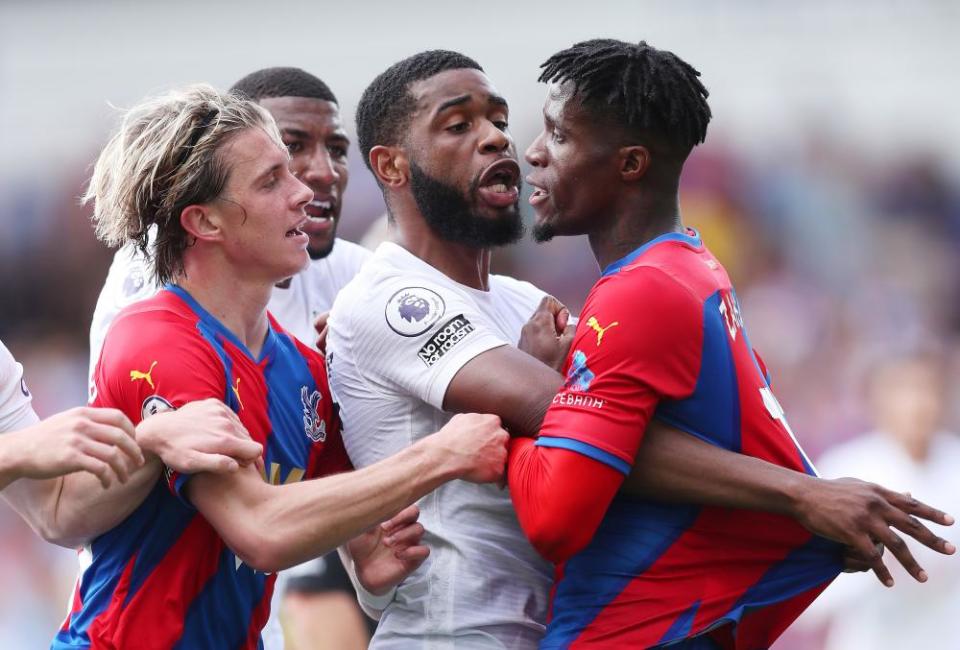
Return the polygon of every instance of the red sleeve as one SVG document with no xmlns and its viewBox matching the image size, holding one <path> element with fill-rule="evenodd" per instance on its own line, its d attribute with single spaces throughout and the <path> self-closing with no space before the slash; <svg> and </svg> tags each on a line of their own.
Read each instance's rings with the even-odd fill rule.
<svg viewBox="0 0 960 650">
<path fill-rule="evenodd" d="M 694 389 L 699 370 L 703 332 L 703 304 L 691 291 L 661 270 L 651 267 L 639 267 L 603 279 L 594 287 L 584 307 L 565 368 L 566 379 L 547 413 L 536 444 L 578 452 L 608 465 L 625 474 L 629 473 L 646 427 L 660 400 L 686 398 Z"/>
<path fill-rule="evenodd" d="M 307 365 L 322 396 L 319 402 L 317 416 L 327 423 L 325 441 L 321 444 L 314 444 L 311 451 L 306 474 L 306 478 L 316 478 L 354 470 L 353 466 L 346 451 L 342 436 L 342 421 L 339 415 L 339 407 L 334 400 L 330 389 L 325 357 L 291 336 L 297 348 Z"/>
<path fill-rule="evenodd" d="M 586 546 L 592 538 L 614 496 L 623 481 L 623 475 L 609 466 L 583 455 L 563 449 L 537 447 L 531 438 L 513 438 L 510 444 L 508 471 L 510 493 L 521 526 L 531 543 L 542 556 L 556 564 L 563 562 Z"/>
<path fill-rule="evenodd" d="M 225 400 L 226 385 L 224 367 L 216 353 L 202 337 L 195 326 L 181 316 L 163 310 L 122 314 L 109 330 L 95 374 L 95 393 L 91 405 L 116 408 L 124 412 L 136 426 L 144 418 L 162 411 L 178 408 L 188 402 L 210 398 Z M 168 487 L 180 496 L 187 477 L 167 470 Z"/>
</svg>

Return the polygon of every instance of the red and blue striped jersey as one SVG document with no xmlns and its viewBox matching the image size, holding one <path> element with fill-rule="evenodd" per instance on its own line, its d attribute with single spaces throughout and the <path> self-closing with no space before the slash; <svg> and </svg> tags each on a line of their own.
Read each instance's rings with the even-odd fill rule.
<svg viewBox="0 0 960 650">
<path fill-rule="evenodd" d="M 717 446 L 809 474 L 815 472 L 791 432 L 762 365 L 748 341 L 736 295 L 725 270 L 702 244 L 695 231 L 662 235 L 607 268 L 587 298 L 564 371 L 567 378 L 547 414 L 536 445 L 576 451 L 628 475 L 650 418 L 657 418 Z M 838 544 L 814 536 L 788 517 L 764 513 L 636 500 L 615 496 L 588 545 L 557 565 L 548 627 L 542 648 L 617 647 L 654 647 L 695 637 L 715 648 L 766 649 L 842 569 L 842 549 Z"/>
<path fill-rule="evenodd" d="M 152 414 L 205 398 L 220 398 L 236 412 L 251 436 L 264 446 L 265 479 L 277 485 L 351 469 L 341 440 L 338 415 L 328 388 L 323 357 L 284 332 L 272 318 L 261 354 L 255 359 L 239 339 L 181 288 L 169 285 L 164 291 L 121 312 L 108 333 L 95 374 L 96 392 L 91 405 L 119 408 L 135 423 Z M 183 494 L 189 477 L 167 471 L 140 506 L 118 526 L 95 539 L 83 553 L 88 563 L 78 581 L 71 612 L 52 644 L 53 648 L 261 648 L 260 631 L 267 619 L 275 575 L 259 572 L 242 563 Z"/>
</svg>

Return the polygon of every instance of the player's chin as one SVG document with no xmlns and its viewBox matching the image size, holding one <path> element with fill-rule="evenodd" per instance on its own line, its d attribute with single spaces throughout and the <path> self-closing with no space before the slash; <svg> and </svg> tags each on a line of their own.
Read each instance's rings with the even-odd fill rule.
<svg viewBox="0 0 960 650">
<path fill-rule="evenodd" d="M 335 230 L 331 232 L 319 235 L 310 235 L 307 251 L 310 259 L 315 260 L 326 258 L 332 252 L 335 241 Z"/>
</svg>

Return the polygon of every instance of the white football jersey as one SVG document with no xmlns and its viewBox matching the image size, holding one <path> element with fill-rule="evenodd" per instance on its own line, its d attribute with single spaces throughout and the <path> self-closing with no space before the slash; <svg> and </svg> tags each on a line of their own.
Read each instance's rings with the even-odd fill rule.
<svg viewBox="0 0 960 650">
<path fill-rule="evenodd" d="M 327 349 L 328 375 L 332 391 L 340 406 L 345 446 L 355 467 L 363 467 L 387 457 L 441 428 L 453 416 L 441 410 L 445 393 L 456 372 L 480 353 L 504 345 L 517 345 L 522 327 L 545 294 L 529 283 L 491 274 L 488 291 L 477 290 L 457 283 L 396 244 L 384 243 L 336 300 L 330 316 Z M 445 484 L 419 501 L 426 543 L 432 551 L 424 565 L 401 583 L 392 602 L 385 608 L 370 648 L 535 648 L 543 634 L 552 568 L 529 544 L 518 523 L 508 492 L 495 485 L 478 485 L 459 480 Z"/>
<path fill-rule="evenodd" d="M 32 398 L 24 380 L 24 373 L 22 365 L 16 361 L 4 344 L 0 340 L 0 433 L 19 430 L 36 423 L 39 419 L 31 405 Z"/>
<path fill-rule="evenodd" d="M 330 310 L 337 292 L 353 278 L 371 254 L 367 249 L 346 240 L 336 239 L 332 252 L 325 258 L 314 260 L 301 272 L 294 276 L 286 289 L 274 288 L 267 308 L 285 330 L 311 347 L 315 347 L 317 336 L 313 324 L 317 316 Z M 89 372 L 91 391 L 93 384 L 92 379 L 104 340 L 110 325 L 119 312 L 130 304 L 153 296 L 160 289 L 152 280 L 152 276 L 146 258 L 133 246 L 128 244 L 117 251 L 98 299 L 90 331 L 90 345 L 91 351 Z M 311 572 L 312 562 L 279 573 L 273 594 L 270 617 L 261 635 L 266 650 L 283 650 L 283 637 L 278 617 L 286 581 L 290 576 Z"/>
</svg>

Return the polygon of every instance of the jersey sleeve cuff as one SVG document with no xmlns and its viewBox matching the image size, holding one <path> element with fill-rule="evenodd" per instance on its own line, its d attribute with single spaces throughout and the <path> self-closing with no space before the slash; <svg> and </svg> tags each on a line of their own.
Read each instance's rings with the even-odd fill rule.
<svg viewBox="0 0 960 650">
<path fill-rule="evenodd" d="M 185 489 L 187 482 L 192 475 L 190 474 L 182 474 L 167 467 L 165 470 L 165 475 L 168 488 L 173 495 L 183 504 L 191 509 L 195 509 L 193 505 L 186 496 Z"/>
<path fill-rule="evenodd" d="M 630 463 L 609 452 L 579 440 L 569 438 L 548 436 L 542 436 L 536 439 L 535 446 L 564 449 L 581 454 L 604 464 L 626 475 L 630 473 L 632 467 Z"/>
<path fill-rule="evenodd" d="M 442 410 L 444 398 L 448 387 L 459 370 L 475 357 L 484 352 L 509 344 L 498 337 L 488 333 L 483 333 L 483 336 L 477 338 L 461 349 L 455 349 L 455 354 L 445 361 L 443 366 L 431 381 L 427 394 L 426 401 L 436 409 Z"/>
</svg>

